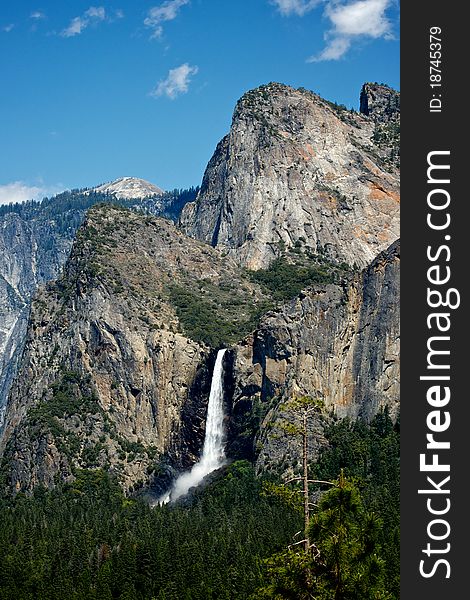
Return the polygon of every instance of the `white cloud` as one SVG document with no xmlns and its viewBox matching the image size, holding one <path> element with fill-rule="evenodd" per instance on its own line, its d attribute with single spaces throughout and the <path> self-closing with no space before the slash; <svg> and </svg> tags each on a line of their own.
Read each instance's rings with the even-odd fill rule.
<svg viewBox="0 0 470 600">
<path fill-rule="evenodd" d="M 331 26 L 324 36 L 328 44 L 318 55 L 310 57 L 307 61 L 312 62 L 327 60 L 338 60 L 348 51 L 354 41 L 366 38 L 377 39 L 383 37 L 391 37 L 391 23 L 386 14 L 392 0 L 359 0 L 346 4 L 339 4 L 331 0 L 327 5 L 324 14 L 330 20 Z"/>
<path fill-rule="evenodd" d="M 350 36 L 359 35 L 367 35 L 376 38 L 384 36 L 390 32 L 390 22 L 384 13 L 390 4 L 390 0 L 360 0 L 343 6 L 328 5 L 327 10 L 327 15 L 333 23 L 335 32 L 340 35 Z"/>
<path fill-rule="evenodd" d="M 166 79 L 160 81 L 156 87 L 150 94 L 155 97 L 166 96 L 171 99 L 175 99 L 178 95 L 188 92 L 191 76 L 197 74 L 198 70 L 199 70 L 197 66 L 190 66 L 187 62 L 178 67 L 170 70 Z"/>
<path fill-rule="evenodd" d="M 18 202 L 22 202 L 33 199 L 42 199 L 44 196 L 56 194 L 63 190 L 63 186 L 58 185 L 49 187 L 47 187 L 40 185 L 29 185 L 21 181 L 14 181 L 0 186 L 0 205 Z"/>
<path fill-rule="evenodd" d="M 277 6 L 278 9 L 281 14 L 286 16 L 293 15 L 302 16 L 317 6 L 322 0 L 272 0 L 272 3 Z"/>
<path fill-rule="evenodd" d="M 144 25 L 153 30 L 151 38 L 157 38 L 161 36 L 163 31 L 162 23 L 173 20 L 177 17 L 179 10 L 185 5 L 189 4 L 189 0 L 166 0 L 161 5 L 152 8 L 148 11 L 146 19 L 144 21 Z"/>
<path fill-rule="evenodd" d="M 99 20 L 104 20 L 106 16 L 106 15 L 104 7 L 91 7 L 85 12 L 85 16 L 92 18 L 96 18 Z"/>
<path fill-rule="evenodd" d="M 72 37 L 78 35 L 82 33 L 83 29 L 85 29 L 87 25 L 87 21 L 81 17 L 75 17 L 70 23 L 68 27 L 61 32 L 61 37 Z"/>
<path fill-rule="evenodd" d="M 88 26 L 104 21 L 106 18 L 106 10 L 102 7 L 91 7 L 81 16 L 79 16 L 72 19 L 68 27 L 63 30 L 60 35 L 63 37 L 72 37 L 81 34 Z"/>
<path fill-rule="evenodd" d="M 339 60 L 349 49 L 351 45 L 351 40 L 347 37 L 337 37 L 330 40 L 326 47 L 316 56 L 309 58 L 307 62 L 315 62 L 329 60 Z"/>
<path fill-rule="evenodd" d="M 30 18 L 36 20 L 40 20 L 45 18 L 45 14 L 40 11 L 34 11 L 30 14 Z"/>
<path fill-rule="evenodd" d="M 2 31 L 8 33 L 12 31 L 15 26 L 14 24 L 9 24 L 3 27 L 2 26 Z"/>
</svg>

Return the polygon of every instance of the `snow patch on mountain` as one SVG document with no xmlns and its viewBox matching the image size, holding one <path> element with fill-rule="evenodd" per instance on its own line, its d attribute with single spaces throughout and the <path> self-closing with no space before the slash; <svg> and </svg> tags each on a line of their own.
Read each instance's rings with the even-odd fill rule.
<svg viewBox="0 0 470 600">
<path fill-rule="evenodd" d="M 164 192 L 161 188 L 143 179 L 132 177 L 123 177 L 116 180 L 99 186 L 92 189 L 91 191 L 113 195 L 117 198 L 123 199 L 146 198 L 152 196 L 158 196 L 163 194 Z"/>
</svg>

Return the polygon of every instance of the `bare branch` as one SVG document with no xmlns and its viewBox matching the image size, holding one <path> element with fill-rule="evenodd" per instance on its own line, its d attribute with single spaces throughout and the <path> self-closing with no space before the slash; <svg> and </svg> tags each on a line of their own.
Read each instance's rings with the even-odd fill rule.
<svg viewBox="0 0 470 600">
<path fill-rule="evenodd" d="M 319 480 L 308 480 L 308 483 L 326 484 L 329 485 L 334 486 L 337 484 L 334 482 Z"/>
<path fill-rule="evenodd" d="M 304 479 L 300 476 L 295 476 L 297 477 L 293 477 L 283 482 L 285 484 L 286 484 L 290 483 L 294 481 L 298 481 Z"/>
<path fill-rule="evenodd" d="M 336 484 L 335 482 L 331 482 L 322 480 L 307 480 L 308 483 L 325 484 L 335 486 Z M 299 476 L 298 476 L 291 478 L 283 482 L 283 484 L 287 484 L 295 481 L 299 481 L 303 480 L 303 477 Z"/>
<path fill-rule="evenodd" d="M 308 541 L 307 539 L 303 539 L 288 546 L 288 549 L 292 549 L 291 548 L 300 544 L 304 544 Z"/>
</svg>

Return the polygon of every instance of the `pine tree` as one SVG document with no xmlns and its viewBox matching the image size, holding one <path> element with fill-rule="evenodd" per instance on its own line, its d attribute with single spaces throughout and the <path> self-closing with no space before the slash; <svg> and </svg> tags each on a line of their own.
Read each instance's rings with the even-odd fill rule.
<svg viewBox="0 0 470 600">
<path fill-rule="evenodd" d="M 310 543 L 309 548 L 304 547 L 300 550 L 288 549 L 271 557 L 265 562 L 268 583 L 256 592 L 252 599 L 336 600 L 392 600 L 393 596 L 386 591 L 384 581 L 384 561 L 378 557 L 377 541 L 380 522 L 378 518 L 365 510 L 359 490 L 341 473 L 333 488 L 324 494 L 311 518 L 306 536 Z"/>
</svg>

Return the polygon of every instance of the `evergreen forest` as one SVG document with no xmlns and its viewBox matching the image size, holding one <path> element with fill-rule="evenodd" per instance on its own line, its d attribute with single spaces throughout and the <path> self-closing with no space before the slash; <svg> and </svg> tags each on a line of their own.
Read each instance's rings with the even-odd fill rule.
<svg viewBox="0 0 470 600">
<path fill-rule="evenodd" d="M 3 497 L 0 502 L 0 600 L 139 600 L 282 599 L 391 600 L 399 598 L 399 421 L 394 423 L 386 411 L 378 414 L 369 425 L 360 421 L 333 421 L 326 430 L 328 445 L 317 462 L 309 467 L 315 478 L 332 482 L 332 486 L 317 485 L 308 534 L 312 543 L 308 551 L 295 543 L 295 535 L 303 528 L 302 503 L 295 487 L 283 484 L 272 475 L 257 475 L 252 464 L 244 460 L 234 462 L 219 471 L 210 483 L 176 503 L 152 508 L 142 500 L 125 497 L 116 482 L 101 470 L 78 471 L 75 481 L 47 491 L 38 487 L 32 496 Z"/>
</svg>

